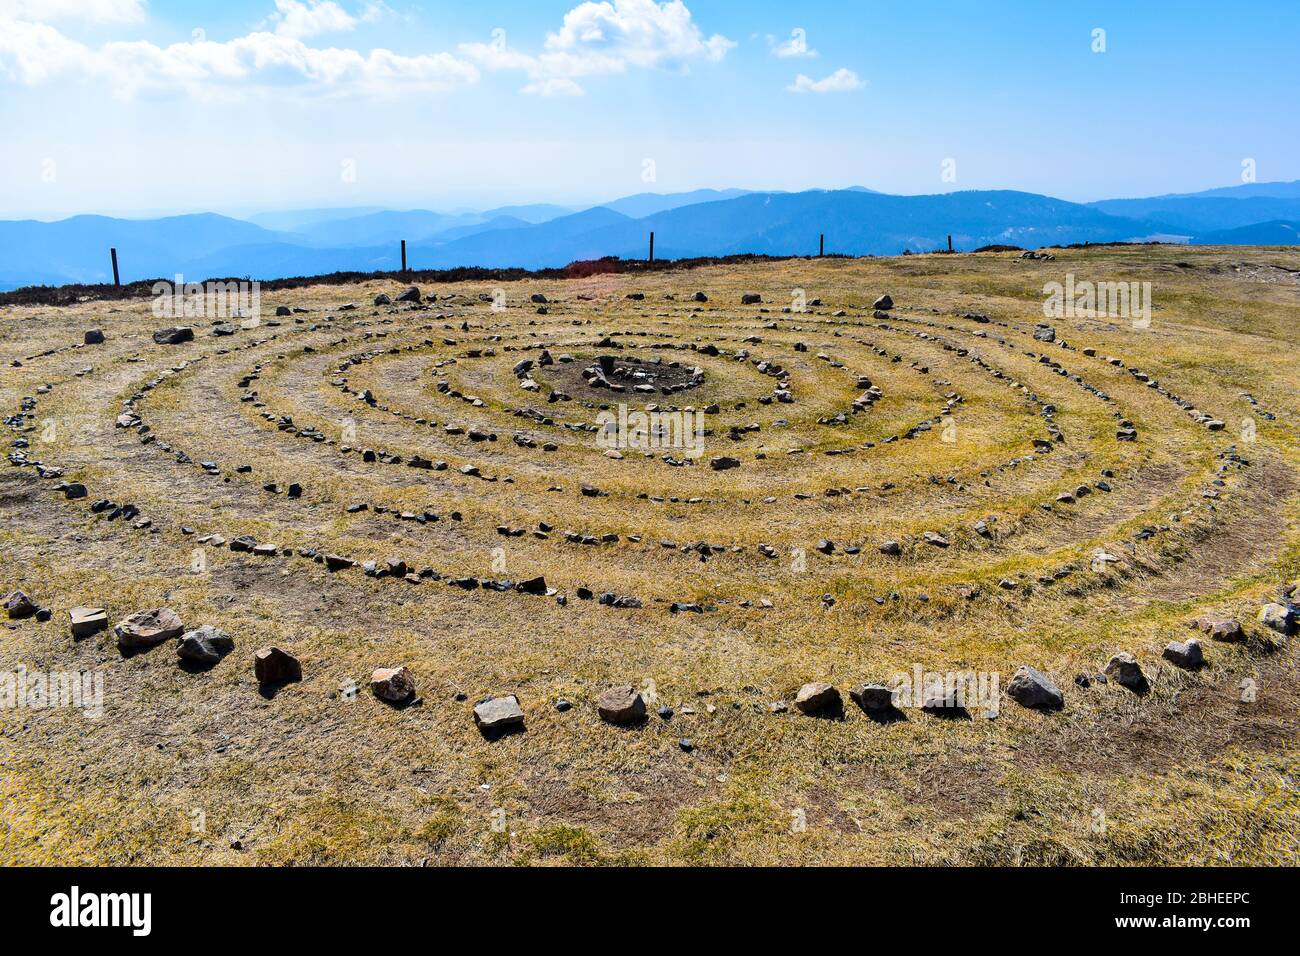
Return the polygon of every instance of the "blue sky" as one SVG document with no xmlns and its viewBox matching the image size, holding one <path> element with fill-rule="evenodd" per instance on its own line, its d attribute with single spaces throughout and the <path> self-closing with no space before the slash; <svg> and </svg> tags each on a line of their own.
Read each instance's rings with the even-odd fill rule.
<svg viewBox="0 0 1300 956">
<path fill-rule="evenodd" d="M 641 191 L 671 192 L 706 187 L 795 189 L 860 185 L 891 192 L 924 193 L 976 188 L 1016 188 L 1078 200 L 1187 191 L 1240 182 L 1243 160 L 1253 160 L 1259 181 L 1300 179 L 1300 112 L 1295 54 L 1300 4 L 1144 3 L 911 3 L 684 0 L 406 2 L 393 0 L 0 0 L 0 124 L 8 140 L 0 154 L 0 218 L 54 218 L 79 212 L 140 215 L 203 209 L 240 214 L 270 208 L 368 205 L 449 209 L 517 202 L 591 203 Z"/>
</svg>

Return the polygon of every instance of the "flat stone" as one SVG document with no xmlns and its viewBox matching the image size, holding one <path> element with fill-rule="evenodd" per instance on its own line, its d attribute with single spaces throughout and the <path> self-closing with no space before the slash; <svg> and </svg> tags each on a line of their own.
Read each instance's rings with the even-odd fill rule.
<svg viewBox="0 0 1300 956">
<path fill-rule="evenodd" d="M 74 607 L 69 610 L 71 628 L 73 639 L 81 639 L 92 635 L 106 628 L 108 624 L 108 617 L 105 609 L 88 607 Z"/>
<path fill-rule="evenodd" d="M 115 632 L 119 646 L 123 648 L 143 648 L 153 646 L 163 641 L 179 637 L 183 630 L 183 625 L 178 614 L 170 608 L 161 608 L 137 612 L 116 625 Z"/>
<path fill-rule="evenodd" d="M 473 711 L 476 725 L 486 731 L 524 724 L 525 715 L 516 696 L 512 694 L 499 697 L 490 697 L 476 704 Z"/>
</svg>

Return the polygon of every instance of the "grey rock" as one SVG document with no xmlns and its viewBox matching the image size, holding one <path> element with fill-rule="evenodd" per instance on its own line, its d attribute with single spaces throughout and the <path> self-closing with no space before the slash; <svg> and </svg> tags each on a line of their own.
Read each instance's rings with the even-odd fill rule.
<svg viewBox="0 0 1300 956">
<path fill-rule="evenodd" d="M 161 345 L 176 344 L 193 341 L 194 333 L 192 327 L 168 327 L 154 332 L 152 337 L 154 342 Z"/>
<path fill-rule="evenodd" d="M 883 685 L 864 684 L 850 690 L 850 698 L 863 710 L 870 713 L 878 713 L 894 709 L 894 693 L 890 688 Z"/>
<path fill-rule="evenodd" d="M 1196 638 L 1191 638 L 1185 642 L 1171 642 L 1164 648 L 1162 656 L 1177 666 L 1186 669 L 1194 669 L 1202 665 L 1204 658 L 1200 641 Z"/>
<path fill-rule="evenodd" d="M 1061 691 L 1046 675 L 1034 668 L 1023 664 L 1015 673 L 1007 687 L 1007 695 L 1021 705 L 1030 708 L 1060 708 L 1063 704 L 1063 696 Z"/>
<path fill-rule="evenodd" d="M 1277 633 L 1285 636 L 1291 634 L 1295 626 L 1294 616 L 1290 608 L 1285 605 L 1277 603 L 1267 603 L 1261 609 L 1257 618 L 1261 624 Z"/>
<path fill-rule="evenodd" d="M 211 625 L 203 625 L 197 629 L 184 633 L 178 640 L 176 649 L 178 657 L 201 664 L 215 664 L 226 654 L 234 649 L 234 641 L 227 633 Z"/>
<path fill-rule="evenodd" d="M 1125 687 L 1136 692 L 1145 691 L 1149 686 L 1147 679 L 1140 665 L 1134 657 L 1129 652 L 1119 652 L 1112 657 L 1104 669 L 1104 673 L 1108 678 Z"/>
</svg>

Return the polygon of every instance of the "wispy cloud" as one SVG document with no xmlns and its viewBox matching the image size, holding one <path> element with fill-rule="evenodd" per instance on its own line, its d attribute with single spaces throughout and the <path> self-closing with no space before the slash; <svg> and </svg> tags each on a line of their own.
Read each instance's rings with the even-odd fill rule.
<svg viewBox="0 0 1300 956">
<path fill-rule="evenodd" d="M 443 52 L 407 57 L 382 48 L 363 53 L 353 49 L 310 47 L 297 38 L 266 32 L 256 32 L 224 42 L 197 40 L 162 47 L 146 41 L 114 41 L 93 49 L 67 37 L 48 24 L 0 20 L 0 74 L 28 86 L 71 76 L 107 82 L 119 97 L 129 97 L 141 91 L 173 88 L 200 95 L 262 87 L 293 88 L 316 94 L 357 93 L 379 95 L 412 90 L 438 91 L 476 82 L 480 73 L 473 64 Z"/>
<path fill-rule="evenodd" d="M 375 3 L 368 3 L 360 16 L 354 16 L 333 0 L 275 0 L 276 11 L 270 18 L 276 34 L 298 39 L 329 33 L 352 31 L 359 23 L 376 21 L 381 13 L 381 7 Z"/>
<path fill-rule="evenodd" d="M 0 0 L 0 22 L 7 19 L 40 22 L 60 21 L 71 19 L 90 23 L 139 22 L 145 19 L 145 0 Z"/>
<path fill-rule="evenodd" d="M 860 79 L 855 72 L 846 68 L 841 68 L 821 80 L 815 81 L 806 75 L 799 73 L 793 83 L 786 87 L 787 91 L 795 93 L 824 93 L 847 92 L 861 89 L 865 87 L 865 82 Z"/>
<path fill-rule="evenodd" d="M 814 58 L 819 56 L 818 51 L 808 46 L 806 31 L 802 28 L 796 28 L 791 31 L 789 39 L 782 43 L 778 43 L 775 37 L 769 35 L 767 39 L 772 55 L 781 58 Z"/>
<path fill-rule="evenodd" d="M 632 68 L 688 69 L 692 62 L 719 62 L 736 43 L 720 35 L 704 36 L 682 0 L 607 0 L 581 3 L 569 11 L 558 29 L 546 35 L 541 51 L 531 55 L 506 46 L 504 31 L 495 31 L 492 43 L 461 44 L 458 51 L 405 55 L 381 48 L 365 51 L 344 47 L 316 47 L 303 41 L 322 34 L 347 32 L 378 18 L 384 10 L 381 0 L 371 0 L 351 10 L 335 0 L 274 0 L 275 9 L 254 32 L 221 43 L 201 37 L 163 47 L 146 40 L 110 41 L 94 48 L 68 36 L 52 22 L 64 17 L 128 23 L 144 18 L 144 0 L 0 0 L 0 78 L 30 86 L 64 78 L 83 78 L 106 84 L 120 98 L 151 90 L 179 90 L 195 96 L 232 96 L 261 89 L 297 90 L 306 95 L 383 95 L 413 91 L 441 91 L 477 83 L 482 70 L 523 72 L 528 79 L 521 92 L 545 96 L 581 95 L 580 78 L 623 73 Z"/>
<path fill-rule="evenodd" d="M 503 31 L 490 43 L 462 44 L 459 53 L 488 70 L 523 70 L 529 79 L 522 92 L 544 95 L 575 95 L 584 92 L 577 78 L 624 73 L 630 68 L 662 68 L 686 70 L 692 62 L 719 62 L 736 43 L 718 34 L 706 37 L 693 20 L 690 10 L 679 0 L 660 3 L 650 0 L 613 0 L 609 2 L 584 2 L 567 13 L 560 29 L 547 35 L 542 53 L 533 56 L 507 47 Z"/>
</svg>

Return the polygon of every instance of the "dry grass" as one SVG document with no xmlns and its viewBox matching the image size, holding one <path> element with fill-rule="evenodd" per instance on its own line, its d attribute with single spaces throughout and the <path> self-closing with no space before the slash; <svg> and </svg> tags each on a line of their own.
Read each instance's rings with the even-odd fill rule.
<svg viewBox="0 0 1300 956">
<path fill-rule="evenodd" d="M 1277 864 L 1297 861 L 1297 662 L 1293 646 L 1255 624 L 1257 606 L 1300 575 L 1300 379 L 1293 360 L 1300 290 L 1269 264 L 1297 267 L 1295 250 L 1118 248 L 1061 251 L 1049 264 L 996 255 L 812 261 L 506 286 L 507 311 L 492 312 L 476 284 L 440 287 L 430 309 L 370 307 L 385 284 L 297 289 L 265 303 L 308 310 L 218 339 L 197 319 L 195 344 L 154 346 L 149 302 L 0 311 L 0 408 L 38 402 L 22 431 L 36 457 L 89 486 L 89 498 L 68 502 L 29 467 L 0 470 L 0 593 L 19 586 L 56 614 L 0 629 L 0 671 L 100 671 L 106 679 L 105 716 L 95 721 L 69 710 L 0 709 L 0 863 L 251 864 Z M 542 346 L 589 361 L 611 334 L 622 354 L 699 364 L 705 384 L 660 404 L 719 405 L 705 453 L 742 459 L 731 472 L 602 455 L 588 433 L 531 423 L 508 412 L 529 405 L 562 421 L 593 421 L 596 408 L 544 399 L 521 391 L 510 367 Z M 812 680 L 848 687 L 912 670 L 1012 672 L 1022 662 L 1044 669 L 1066 692 L 1065 710 L 1043 715 L 1004 701 L 997 719 L 943 720 L 909 709 L 904 720 L 878 725 L 850 704 L 840 722 L 767 711 Z M 109 634 L 72 642 L 64 610 L 80 604 L 108 606 L 112 620 L 161 604 L 233 634 L 237 650 L 208 673 L 180 670 L 169 646 L 123 658 Z M 326 571 L 305 558 L 258 558 L 208 546 L 201 574 L 191 566 L 197 538 L 211 532 L 377 560 L 392 554 L 448 574 L 520 580 L 541 573 L 569 602 Z M 1044 282 L 1077 279 L 1152 281 L 1152 328 L 1103 317 L 1055 321 L 1070 350 L 1034 342 Z M 1207 646 L 1208 667 L 1190 674 L 1161 662 L 1160 650 L 1205 611 L 1239 616 L 1249 640 Z M 594 696 L 620 681 L 651 687 L 676 716 L 618 729 L 596 718 Z M 472 702 L 492 693 L 518 693 L 528 730 L 489 742 L 473 727 Z M 1153 681 L 1150 695 L 1072 683 L 1121 648 L 1134 652 Z M 272 642 L 300 655 L 305 679 L 264 697 L 252 679 L 251 651 Z M 372 668 L 397 664 L 415 672 L 422 705 L 394 710 L 363 691 Z M 787 368 L 794 404 L 759 404 L 777 382 L 733 354 L 744 347 Z M 1135 367 L 1228 424 L 1213 433 L 1129 373 Z M 167 369 L 176 370 L 137 403 L 155 441 L 113 424 L 123 402 Z M 343 444 L 448 461 L 446 472 L 365 462 Z M 941 413 L 948 393 L 960 393 L 951 444 L 937 426 L 911 440 L 883 441 Z M 1031 396 L 1051 405 L 1066 440 L 1049 455 L 1021 464 L 1047 426 Z M 844 427 L 816 423 L 850 407 L 864 374 L 884 397 Z M 137 504 L 151 529 L 91 514 L 98 498 Z M 578 587 L 640 597 L 642 610 L 616 610 L 575 598 Z M 443 516 L 429 525 L 346 507 L 361 502 Z M 1114 488 L 1064 505 L 1054 499 L 1106 471 Z M 366 355 L 341 375 L 380 404 L 370 408 L 332 384 L 344 359 Z M 326 434 L 320 443 L 282 432 L 264 411 Z M 1042 353 L 1112 398 L 1109 403 L 1037 360 Z M 659 541 L 733 546 L 704 560 Z M 496 432 L 493 443 L 445 433 L 447 422 Z M 782 312 L 797 288 L 823 301 L 805 313 Z M 1101 576 L 1088 567 L 1098 547 L 1123 559 Z M 621 538 L 595 546 L 565 542 L 564 530 Z M 887 320 L 872 317 L 870 303 L 887 291 L 898 305 Z M 655 344 L 717 344 L 724 355 L 650 348 Z M 105 329 L 107 344 L 69 349 L 91 325 Z M 1116 441 L 1116 412 L 1137 424 L 1138 442 Z M 517 431 L 559 445 L 555 452 L 517 447 Z M 436 391 L 438 380 L 485 403 L 479 408 Z M 669 601 L 703 602 L 708 612 L 669 614 Z M 1233 443 L 1250 464 L 1217 471 Z M 301 481 L 301 500 L 261 489 Z M 931 529 L 952 540 L 946 550 L 919 541 Z M 901 558 L 877 553 L 886 538 L 904 543 Z M 536 291 L 552 299 L 544 316 L 527 298 Z M 743 292 L 762 292 L 765 305 L 740 307 Z M 469 462 L 495 482 L 460 475 Z M 992 541 L 972 528 L 992 516 Z M 734 442 L 729 427 L 760 425 Z M 584 481 L 610 494 L 582 497 Z"/>
</svg>

